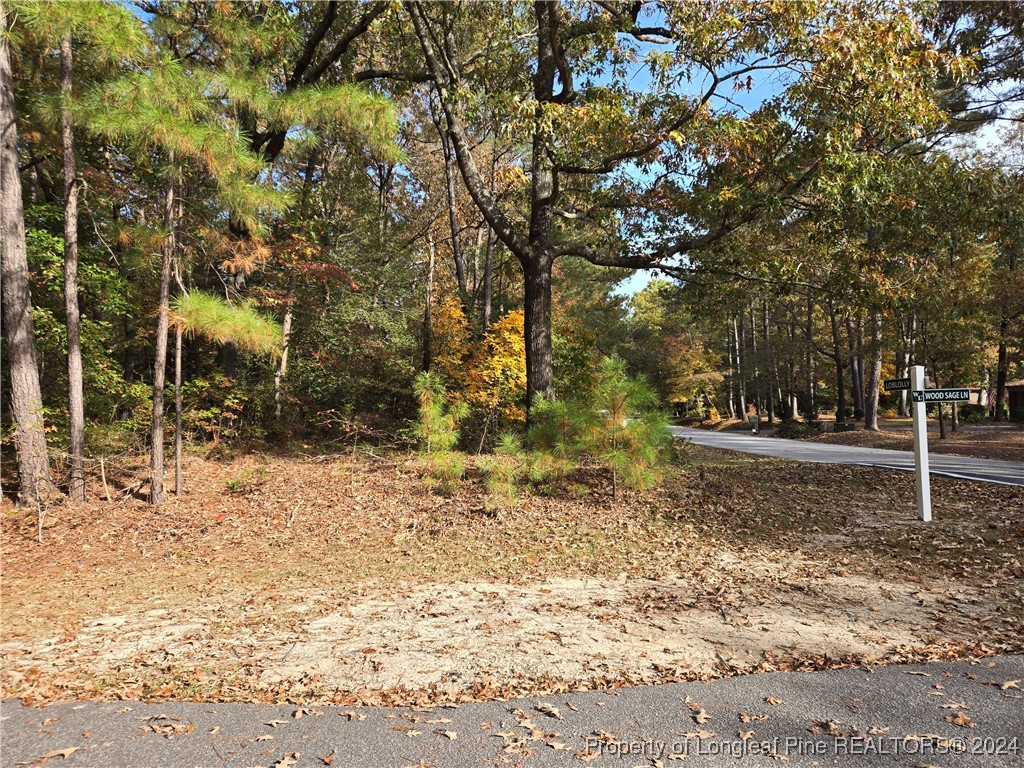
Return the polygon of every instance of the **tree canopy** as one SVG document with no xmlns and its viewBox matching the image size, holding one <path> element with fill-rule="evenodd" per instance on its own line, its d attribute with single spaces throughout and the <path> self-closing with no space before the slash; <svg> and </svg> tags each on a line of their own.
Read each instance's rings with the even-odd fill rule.
<svg viewBox="0 0 1024 768">
<path fill-rule="evenodd" d="M 213 422 L 251 439 L 343 439 L 358 433 L 399 432 L 417 410 L 414 381 L 421 370 L 444 377 L 452 403 L 469 410 L 460 426 L 464 447 L 487 451 L 505 430 L 524 428 L 537 401 L 600 393 L 612 360 L 645 378 L 662 403 L 682 414 L 815 419 L 826 409 L 875 427 L 878 414 L 907 407 L 880 382 L 918 362 L 937 382 L 975 387 L 992 418 L 1008 418 L 1005 384 L 1023 375 L 1024 280 L 1020 279 L 1022 39 L 1019 6 L 938 4 L 556 1 L 531 3 L 241 2 L 51 2 L 4 2 L 5 111 L 5 245 L 24 241 L 25 260 L 5 249 L 5 313 L 4 434 L 16 444 L 22 474 L 45 487 L 47 458 L 23 464 L 20 458 L 70 444 L 71 471 L 101 446 L 141 445 L 162 456 L 167 367 L 178 367 L 175 438 L 209 439 Z M 151 492 L 160 497 L 162 472 L 155 457 Z M 82 392 L 86 438 L 75 404 Z"/>
</svg>

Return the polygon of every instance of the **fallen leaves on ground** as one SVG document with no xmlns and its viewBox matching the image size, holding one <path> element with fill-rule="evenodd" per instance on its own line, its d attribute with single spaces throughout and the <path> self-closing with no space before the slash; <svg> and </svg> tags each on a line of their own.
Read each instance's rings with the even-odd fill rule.
<svg viewBox="0 0 1024 768">
<path fill-rule="evenodd" d="M 987 459 L 1019 461 L 1024 453 L 1024 433 L 1011 429 L 980 429 L 968 427 L 957 432 L 948 431 L 944 440 L 929 429 L 929 452 L 939 454 L 960 455 Z M 830 432 L 815 436 L 809 441 L 844 445 L 908 451 L 913 450 L 913 434 L 911 430 L 887 430 L 883 428 L 881 431 L 863 430 L 836 433 Z"/>
<path fill-rule="evenodd" d="M 434 704 L 524 696 L 555 696 L 571 691 L 779 670 L 833 668 L 866 663 L 936 661 L 1023 651 L 1024 624 L 1019 607 L 1019 584 L 1024 575 L 1024 490 L 938 478 L 932 483 L 936 521 L 925 527 L 915 521 L 913 476 L 865 468 L 788 463 L 686 446 L 663 486 L 613 501 L 603 474 L 586 466 L 571 480 L 573 491 L 549 495 L 524 493 L 519 508 L 499 519 L 484 512 L 481 478 L 474 470 L 450 498 L 426 491 L 414 460 L 404 455 L 279 457 L 253 454 L 225 462 L 186 456 L 187 493 L 169 498 L 157 516 L 142 500 L 68 502 L 48 512 L 41 544 L 35 519 L 5 502 L 1 545 L 7 588 L 0 615 L 4 691 L 32 703 L 77 699 L 331 702 L 351 707 L 369 704 Z M 268 675 L 293 646 L 317 642 L 310 623 L 378 601 L 399 600 L 425 584 L 458 595 L 470 585 L 533 586 L 530 611 L 542 630 L 504 670 L 463 667 L 440 644 L 427 650 L 438 659 L 436 679 L 405 687 L 387 665 L 402 667 L 409 636 L 354 638 L 346 672 L 365 672 L 365 681 L 347 690 L 310 664 L 289 675 Z M 846 649 L 807 645 L 794 650 L 755 609 L 765 605 L 826 625 L 854 613 Z M 711 616 L 738 655 L 695 649 L 692 635 L 661 644 L 674 619 Z M 474 596 L 479 617 L 474 648 L 494 647 L 520 630 L 501 616 L 504 596 L 488 612 L 483 587 Z M 609 659 L 607 649 L 588 655 L 590 639 L 572 636 L 583 620 L 626 629 L 606 643 L 629 653 Z M 588 580 L 621 601 L 596 596 L 588 606 L 572 604 L 550 582 L 560 579 Z M 241 493 L 224 494 L 226 482 L 247 472 L 262 479 Z M 870 588 L 863 601 L 844 599 L 841 613 L 824 590 L 827 584 L 853 595 Z M 144 460 L 109 481 L 125 488 L 145 475 Z M 426 609 L 425 620 L 454 627 L 458 613 Z M 114 636 L 143 649 L 127 657 L 108 650 Z M 299 502 L 304 512 L 288 527 L 289 509 Z M 921 613 L 921 624 L 904 625 L 910 613 Z"/>
<path fill-rule="evenodd" d="M 38 759 L 43 760 L 51 759 L 57 757 L 64 759 L 66 759 L 72 754 L 77 751 L 80 747 L 69 747 L 64 749 L 54 750 L 43 755 L 40 755 Z"/>
<path fill-rule="evenodd" d="M 176 735 L 187 734 L 195 731 L 195 726 L 192 722 L 187 723 L 183 722 L 180 718 L 162 715 L 143 718 L 147 729 L 164 736 L 168 739 Z"/>
<path fill-rule="evenodd" d="M 976 727 L 976 725 L 971 718 L 961 711 L 954 716 L 945 716 L 945 721 L 958 726 L 972 729 Z"/>
</svg>

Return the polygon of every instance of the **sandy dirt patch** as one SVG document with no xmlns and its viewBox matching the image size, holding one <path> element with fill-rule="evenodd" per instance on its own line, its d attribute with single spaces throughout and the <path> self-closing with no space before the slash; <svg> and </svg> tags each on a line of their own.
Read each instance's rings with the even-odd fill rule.
<svg viewBox="0 0 1024 768">
<path fill-rule="evenodd" d="M 411 459 L 289 459 L 250 456 L 231 463 L 190 460 L 191 493 L 157 513 L 137 501 L 97 502 L 52 510 L 40 544 L 34 519 L 5 506 L 2 660 L 4 693 L 41 701 L 68 697 L 389 702 L 479 698 L 716 676 L 751 671 L 1020 652 L 1024 611 L 1024 490 L 942 480 L 935 483 L 936 522 L 927 528 L 913 520 L 913 479 L 879 470 L 795 464 L 690 448 L 663 488 L 614 502 L 594 477 L 585 495 L 525 495 L 520 508 L 498 519 L 483 512 L 479 484 L 471 477 L 451 499 L 427 493 Z M 225 492 L 240 476 L 247 484 L 243 492 Z"/>
</svg>

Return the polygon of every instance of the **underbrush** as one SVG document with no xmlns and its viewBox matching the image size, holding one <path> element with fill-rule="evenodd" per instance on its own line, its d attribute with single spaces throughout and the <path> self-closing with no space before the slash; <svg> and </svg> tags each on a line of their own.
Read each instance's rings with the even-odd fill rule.
<svg viewBox="0 0 1024 768">
<path fill-rule="evenodd" d="M 544 495 L 556 495 L 569 489 L 564 482 L 582 462 L 594 463 L 603 468 L 611 480 L 611 496 L 616 499 L 622 491 L 640 491 L 660 483 L 673 441 L 667 415 L 660 411 L 656 394 L 643 378 L 628 377 L 623 361 L 609 357 L 601 364 L 593 389 L 578 400 L 537 400 L 531 411 L 531 426 L 524 434 L 508 431 L 499 436 L 493 453 L 477 461 L 487 495 L 485 510 L 497 515 L 515 508 L 524 485 Z M 450 396 L 442 379 L 433 373 L 423 373 L 416 382 L 420 408 L 415 432 L 420 442 L 425 482 L 430 489 L 447 496 L 456 490 L 466 471 L 466 455 L 454 450 L 459 442 L 459 425 L 469 412 L 468 407 Z"/>
<path fill-rule="evenodd" d="M 789 439 L 801 439 L 815 435 L 820 433 L 819 423 L 815 422 L 804 422 L 791 419 L 786 419 L 781 422 L 777 428 L 775 433 L 777 437 Z"/>
</svg>

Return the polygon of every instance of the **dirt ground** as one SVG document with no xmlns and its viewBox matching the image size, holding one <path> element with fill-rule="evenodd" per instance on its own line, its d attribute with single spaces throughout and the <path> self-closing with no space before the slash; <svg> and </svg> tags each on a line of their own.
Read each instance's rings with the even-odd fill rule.
<svg viewBox="0 0 1024 768">
<path fill-rule="evenodd" d="M 117 491 L 134 483 L 131 471 L 116 477 L 114 500 L 56 506 L 45 515 L 41 544 L 35 514 L 3 506 L 2 694 L 40 702 L 63 698 L 124 698 L 367 703 L 427 703 L 710 677 L 744 672 L 918 659 L 953 658 L 1024 652 L 1024 489 L 934 479 L 935 522 L 926 526 L 914 520 L 913 477 L 871 469 L 788 463 L 688 446 L 661 488 L 614 501 L 599 470 L 581 472 L 556 494 L 524 494 L 518 508 L 497 517 L 484 512 L 481 482 L 474 471 L 448 499 L 427 491 L 415 456 L 248 456 L 222 462 L 190 455 L 186 464 L 187 492 L 158 511 Z"/>
</svg>

